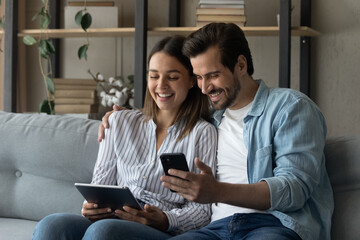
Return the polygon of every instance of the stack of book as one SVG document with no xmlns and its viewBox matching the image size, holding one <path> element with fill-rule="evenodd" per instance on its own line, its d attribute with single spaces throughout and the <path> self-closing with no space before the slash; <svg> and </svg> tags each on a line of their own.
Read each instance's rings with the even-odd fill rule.
<svg viewBox="0 0 360 240">
<path fill-rule="evenodd" d="M 53 79 L 55 86 L 55 110 L 54 108 L 56 114 L 77 113 L 98 113 L 98 100 L 96 92 L 97 82 L 91 79 L 68 79 L 56 78 Z"/>
<path fill-rule="evenodd" d="M 245 7 L 244 0 L 200 0 L 199 5 L 196 10 L 197 20 L 196 25 L 200 27 L 212 22 L 219 22 L 232 23 L 236 24 L 241 27 L 246 25 Z"/>
</svg>

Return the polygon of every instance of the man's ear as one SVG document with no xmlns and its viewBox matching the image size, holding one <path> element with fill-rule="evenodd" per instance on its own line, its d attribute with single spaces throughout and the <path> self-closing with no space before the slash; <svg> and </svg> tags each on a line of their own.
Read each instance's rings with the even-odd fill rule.
<svg viewBox="0 0 360 240">
<path fill-rule="evenodd" d="M 240 69 L 240 72 L 247 72 L 247 61 L 244 55 L 239 55 L 237 61 L 238 65 Z"/>
</svg>

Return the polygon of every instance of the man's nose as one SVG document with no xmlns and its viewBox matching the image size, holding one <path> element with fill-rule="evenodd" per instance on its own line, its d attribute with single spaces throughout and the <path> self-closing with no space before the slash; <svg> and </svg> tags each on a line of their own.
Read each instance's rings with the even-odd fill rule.
<svg viewBox="0 0 360 240">
<path fill-rule="evenodd" d="M 199 89 L 200 87 L 203 94 L 208 94 L 212 89 L 210 81 L 204 79 L 197 85 L 199 85 Z"/>
</svg>

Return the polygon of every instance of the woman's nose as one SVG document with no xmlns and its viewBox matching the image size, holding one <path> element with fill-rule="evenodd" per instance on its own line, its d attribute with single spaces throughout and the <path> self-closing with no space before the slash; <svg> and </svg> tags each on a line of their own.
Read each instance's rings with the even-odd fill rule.
<svg viewBox="0 0 360 240">
<path fill-rule="evenodd" d="M 166 78 L 165 77 L 161 77 L 160 75 L 158 82 L 158 87 L 161 88 L 167 88 L 168 86 L 168 82 Z"/>
</svg>

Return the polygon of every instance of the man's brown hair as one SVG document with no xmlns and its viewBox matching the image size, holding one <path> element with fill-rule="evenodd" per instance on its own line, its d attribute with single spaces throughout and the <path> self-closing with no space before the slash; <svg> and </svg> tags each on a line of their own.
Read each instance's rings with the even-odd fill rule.
<svg viewBox="0 0 360 240">
<path fill-rule="evenodd" d="M 234 71 L 234 67 L 237 62 L 238 56 L 242 55 L 246 58 L 247 64 L 247 71 L 250 77 L 254 72 L 254 70 L 251 53 L 246 39 L 244 33 L 241 28 L 236 25 L 232 23 L 211 23 L 206 25 L 198 30 L 190 34 L 186 40 L 183 47 L 183 53 L 190 58 L 195 57 L 200 54 L 204 52 L 211 47 L 218 47 L 221 57 L 221 63 L 226 67 L 232 72 Z"/>
</svg>

